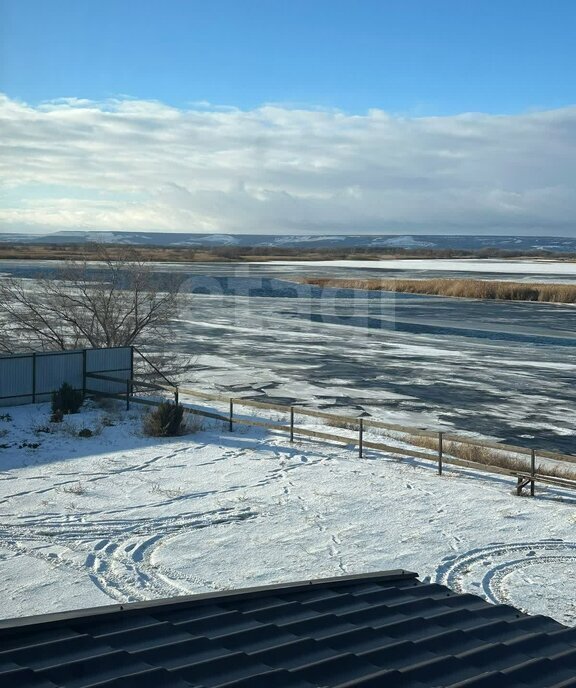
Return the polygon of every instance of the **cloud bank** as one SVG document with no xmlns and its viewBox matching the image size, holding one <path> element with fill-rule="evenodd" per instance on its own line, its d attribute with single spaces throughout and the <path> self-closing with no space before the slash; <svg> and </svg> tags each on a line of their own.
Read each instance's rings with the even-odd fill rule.
<svg viewBox="0 0 576 688">
<path fill-rule="evenodd" d="M 178 109 L 158 102 L 121 99 L 102 102 L 68 99 L 31 106 L 0 95 L 0 221 L 5 229 L 28 231 L 67 229 L 96 229 L 265 233 L 298 232 L 527 233 L 576 234 L 576 107 L 503 116 L 472 113 L 445 117 L 401 117 L 375 109 L 364 115 L 268 106 L 249 111 L 233 109 Z"/>
</svg>

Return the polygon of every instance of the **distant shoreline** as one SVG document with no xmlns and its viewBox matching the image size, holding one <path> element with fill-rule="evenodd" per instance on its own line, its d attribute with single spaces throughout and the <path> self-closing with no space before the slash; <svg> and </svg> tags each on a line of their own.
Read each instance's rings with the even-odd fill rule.
<svg viewBox="0 0 576 688">
<path fill-rule="evenodd" d="M 535 262 L 549 262 L 568 263 L 576 261 L 576 255 L 564 253 L 520 252 L 481 249 L 477 250 L 449 249 L 373 249 L 367 251 L 337 248 L 297 249 L 292 248 L 236 247 L 174 247 L 132 246 L 105 244 L 107 253 L 114 259 L 121 259 L 127 255 L 137 256 L 141 260 L 156 262 L 183 263 L 213 262 L 218 263 L 237 263 L 291 261 L 311 262 L 340 260 L 359 261 L 369 265 L 375 261 L 471 259 L 485 261 L 529 260 Z M 39 244 L 29 245 L 0 243 L 0 260 L 77 260 L 92 260 L 101 254 L 102 246 L 90 244 Z"/>
<path fill-rule="evenodd" d="M 576 284 L 554 283 L 533 283 L 492 280 L 482 280 L 471 278 L 394 279 L 356 279 L 334 278 L 296 278 L 294 281 L 319 287 L 393 292 L 467 299 L 513 301 L 565 304 L 576 304 Z"/>
</svg>

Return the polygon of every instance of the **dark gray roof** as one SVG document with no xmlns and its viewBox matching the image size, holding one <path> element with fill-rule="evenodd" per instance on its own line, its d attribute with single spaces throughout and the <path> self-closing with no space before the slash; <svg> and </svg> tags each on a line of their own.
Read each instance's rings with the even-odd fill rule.
<svg viewBox="0 0 576 688">
<path fill-rule="evenodd" d="M 5 688 L 89 688 L 302 688 L 321 687 L 357 688 L 466 686 L 478 688 L 513 688 L 517 686 L 576 686 L 576 631 L 543 616 L 527 616 L 506 605 L 494 606 L 471 594 L 457 594 L 442 585 L 421 583 L 412 572 L 392 571 L 375 574 L 354 576 L 109 607 L 0 622 L 0 687 Z"/>
</svg>

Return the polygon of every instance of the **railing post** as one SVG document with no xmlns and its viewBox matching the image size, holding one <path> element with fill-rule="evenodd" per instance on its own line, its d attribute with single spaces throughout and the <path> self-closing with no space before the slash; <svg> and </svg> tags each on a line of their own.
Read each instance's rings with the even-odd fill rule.
<svg viewBox="0 0 576 688">
<path fill-rule="evenodd" d="M 534 477 L 536 471 L 535 470 L 535 451 L 533 447 L 531 450 L 531 476 Z M 530 492 L 531 496 L 534 496 L 534 490 L 535 482 L 533 478 L 531 482 Z"/>
<path fill-rule="evenodd" d="M 229 404 L 229 432 L 233 432 L 233 399 L 230 399 Z"/>
<path fill-rule="evenodd" d="M 361 417 L 359 420 L 359 457 L 362 458 L 363 456 L 363 420 Z"/>
<path fill-rule="evenodd" d="M 294 408 L 292 405 L 290 408 L 290 442 L 294 442 Z"/>
<path fill-rule="evenodd" d="M 438 434 L 438 474 L 442 476 L 443 464 L 443 433 L 441 430 Z"/>
<path fill-rule="evenodd" d="M 87 395 L 86 394 L 86 384 L 87 362 L 87 354 L 86 349 L 83 349 L 82 355 L 83 359 L 83 396 Z"/>
<path fill-rule="evenodd" d="M 130 406 L 130 379 L 126 380 L 126 410 L 129 410 Z"/>
<path fill-rule="evenodd" d="M 36 357 L 36 353 L 32 353 L 32 402 L 36 404 L 36 365 L 37 361 Z"/>
</svg>

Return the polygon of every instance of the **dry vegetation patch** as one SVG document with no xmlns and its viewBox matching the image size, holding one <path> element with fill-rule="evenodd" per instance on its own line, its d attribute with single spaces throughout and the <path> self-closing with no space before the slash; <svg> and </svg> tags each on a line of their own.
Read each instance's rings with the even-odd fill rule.
<svg viewBox="0 0 576 688">
<path fill-rule="evenodd" d="M 359 279 L 303 278 L 301 282 L 321 287 L 385 291 L 465 298 L 496 300 L 530 301 L 560 303 L 576 303 L 576 284 L 542 283 L 528 283 L 474 279 L 447 279 L 443 278 L 427 279 L 403 279 L 397 280 Z"/>
<path fill-rule="evenodd" d="M 469 444 L 465 442 L 445 441 L 443 445 L 443 453 L 447 461 L 453 458 L 489 466 L 494 466 L 514 472 L 523 472 L 530 471 L 530 460 L 507 451 L 500 450 L 489 447 L 485 447 Z M 536 473 L 546 476 L 564 478 L 570 480 L 576 480 L 576 469 L 554 463 L 547 462 L 536 465 Z M 439 447 L 438 439 L 433 437 L 413 437 L 409 440 L 411 444 L 437 452 Z"/>
</svg>

